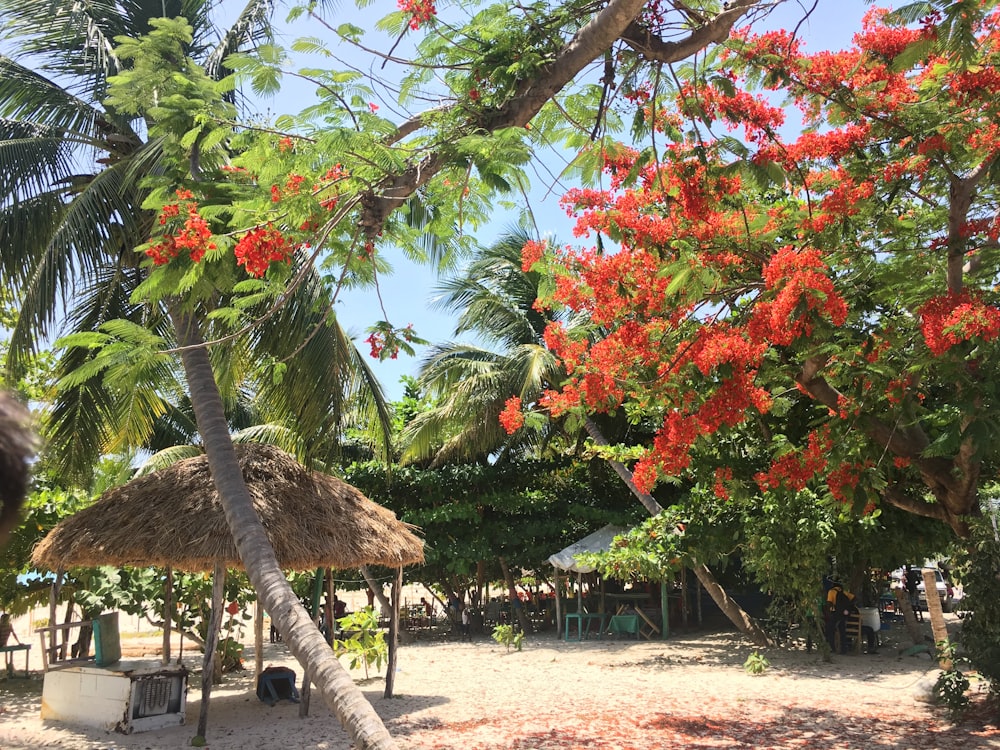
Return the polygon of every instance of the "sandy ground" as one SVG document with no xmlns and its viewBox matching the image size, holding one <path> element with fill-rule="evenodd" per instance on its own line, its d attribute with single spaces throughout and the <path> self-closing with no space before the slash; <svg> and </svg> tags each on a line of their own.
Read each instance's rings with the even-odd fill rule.
<svg viewBox="0 0 1000 750">
<path fill-rule="evenodd" d="M 765 651 L 770 666 L 762 676 L 748 676 L 742 665 L 754 648 L 730 631 L 678 634 L 665 641 L 590 640 L 564 643 L 551 633 L 530 636 L 521 652 L 509 651 L 482 635 L 467 643 L 452 635 L 421 639 L 400 648 L 394 698 L 383 699 L 384 673 L 365 680 L 363 671 L 352 673 L 403 750 L 422 748 L 461 750 L 596 748 L 619 750 L 662 748 L 807 748 L 814 749 L 925 748 L 950 749 L 1000 748 L 1000 729 L 978 695 L 974 712 L 956 726 L 941 710 L 922 700 L 937 671 L 927 656 L 899 656 L 898 632 L 883 630 L 884 644 L 877 654 L 836 656 L 829 662 L 802 649 Z M 299 718 L 299 706 L 286 701 L 269 708 L 253 695 L 253 647 L 246 654 L 249 671 L 232 674 L 212 694 L 207 747 L 219 750 L 255 748 L 350 748 L 351 742 L 332 714 L 314 696 L 309 717 Z M 41 674 L 0 681 L 0 748 L 153 749 L 190 747 L 200 707 L 199 678 L 191 676 L 185 726 L 128 735 L 40 720 Z M 265 666 L 286 665 L 302 674 L 281 643 L 265 645 Z M 140 651 L 145 643 L 126 638 L 125 646 Z M 155 650 L 156 638 L 148 638 L 149 650 Z"/>
</svg>

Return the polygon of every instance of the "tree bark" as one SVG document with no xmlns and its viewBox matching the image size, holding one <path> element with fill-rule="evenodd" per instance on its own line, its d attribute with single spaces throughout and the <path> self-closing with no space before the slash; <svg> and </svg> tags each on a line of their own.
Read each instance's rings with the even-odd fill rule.
<svg viewBox="0 0 1000 750">
<path fill-rule="evenodd" d="M 393 698 L 394 680 L 398 661 L 399 633 L 399 611 L 403 585 L 402 574 L 402 567 L 396 569 L 392 589 L 392 602 L 390 612 L 388 635 L 389 640 L 384 693 L 384 698 Z"/>
<path fill-rule="evenodd" d="M 211 611 L 206 635 L 202 665 L 201 688 L 201 701 L 198 725 L 196 735 L 201 738 L 206 738 L 208 715 L 219 631 L 221 627 L 223 598 L 226 570 L 224 566 L 216 564 L 213 573 L 212 598 Z"/>
<path fill-rule="evenodd" d="M 533 632 L 532 624 L 525 608 L 521 602 L 517 594 L 513 578 L 506 560 L 502 555 L 498 559 L 505 582 L 509 593 L 511 604 L 511 608 L 517 617 L 522 629 L 522 633 L 529 634 Z"/>
<path fill-rule="evenodd" d="M 381 586 L 374 578 L 371 574 L 367 566 L 361 566 L 360 571 L 369 587 L 373 592 L 381 608 L 381 613 L 386 614 L 391 613 L 391 603 L 386 598 Z"/>
<path fill-rule="evenodd" d="M 394 750 L 396 745 L 379 716 L 339 662 L 291 588 L 275 557 L 273 549 L 254 509 L 232 443 L 221 397 L 196 318 L 174 307 L 170 313 L 182 348 L 181 357 L 188 382 L 189 392 L 211 472 L 241 559 L 261 604 L 269 613 L 289 650 L 311 677 L 326 703 L 336 716 L 359 750 Z"/>
<path fill-rule="evenodd" d="M 161 663 L 165 665 L 169 664 L 171 655 L 172 612 L 173 606 L 172 596 L 173 592 L 173 572 L 171 567 L 167 566 L 165 570 L 164 597 L 163 639 Z"/>
<path fill-rule="evenodd" d="M 726 593 L 707 566 L 693 561 L 691 568 L 699 581 L 720 609 L 740 631 L 759 647 L 767 647 L 773 644 L 768 635 L 745 610 Z M 664 510 L 650 494 L 641 491 L 634 483 L 631 473 L 622 463 L 609 459 L 610 464 L 651 515 L 656 515 Z M 608 442 L 592 419 L 588 417 L 585 422 L 585 429 L 597 445 L 607 446 Z"/>
</svg>

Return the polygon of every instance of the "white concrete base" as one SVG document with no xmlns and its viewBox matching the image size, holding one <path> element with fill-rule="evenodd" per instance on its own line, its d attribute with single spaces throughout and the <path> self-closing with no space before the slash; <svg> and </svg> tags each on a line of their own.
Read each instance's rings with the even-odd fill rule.
<svg viewBox="0 0 1000 750">
<path fill-rule="evenodd" d="M 164 666 L 158 662 L 144 661 L 120 661 L 103 668 L 92 665 L 73 665 L 51 670 L 44 675 L 41 714 L 42 719 L 75 723 L 128 734 L 184 724 L 185 718 L 188 669 L 179 665 Z"/>
</svg>

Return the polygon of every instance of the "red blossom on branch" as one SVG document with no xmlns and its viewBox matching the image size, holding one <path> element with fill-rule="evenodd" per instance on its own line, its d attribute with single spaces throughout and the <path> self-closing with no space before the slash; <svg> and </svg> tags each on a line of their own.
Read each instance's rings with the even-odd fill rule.
<svg viewBox="0 0 1000 750">
<path fill-rule="evenodd" d="M 522 411 L 522 407 L 521 398 L 514 396 L 505 401 L 505 407 L 499 416 L 499 421 L 505 430 L 509 435 L 514 433 L 524 425 L 524 415 Z"/>
<path fill-rule="evenodd" d="M 239 240 L 234 248 L 234 253 L 238 265 L 243 266 L 248 274 L 257 278 L 262 278 L 272 262 L 289 262 L 292 255 L 292 248 L 290 244 L 280 231 L 271 225 L 260 227 L 247 231 Z"/>
</svg>

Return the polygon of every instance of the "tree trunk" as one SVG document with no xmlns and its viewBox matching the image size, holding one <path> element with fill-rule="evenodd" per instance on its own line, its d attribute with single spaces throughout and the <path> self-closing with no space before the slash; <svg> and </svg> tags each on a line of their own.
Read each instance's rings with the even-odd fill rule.
<svg viewBox="0 0 1000 750">
<path fill-rule="evenodd" d="M 391 612 L 391 603 L 386 599 L 381 585 L 375 580 L 366 566 L 361 566 L 360 571 L 366 582 L 374 594 L 376 599 L 379 603 L 381 610 L 381 614 L 388 616 Z"/>
<path fill-rule="evenodd" d="M 529 634 L 533 632 L 532 625 L 526 609 L 517 594 L 514 581 L 505 558 L 500 555 L 499 562 L 509 594 L 511 602 L 511 609 L 517 617 L 522 629 L 522 633 Z"/>
<path fill-rule="evenodd" d="M 747 636 L 756 646 L 763 647 L 773 645 L 766 633 L 746 611 L 741 608 L 737 602 L 730 598 L 711 572 L 705 565 L 696 562 L 691 565 L 695 575 L 720 609 L 730 620 L 740 632 Z M 622 463 L 609 459 L 609 463 L 651 515 L 656 515 L 662 512 L 662 506 L 650 495 L 641 491 L 634 483 L 631 473 Z M 607 446 L 608 442 L 592 419 L 588 417 L 585 421 L 585 429 L 597 445 Z"/>
<path fill-rule="evenodd" d="M 176 308 L 171 310 L 171 318 L 183 349 L 181 355 L 199 431 L 202 438 L 211 473 L 241 559 L 262 606 L 268 611 L 289 650 L 311 677 L 326 703 L 336 716 L 359 750 L 395 750 L 396 745 L 379 716 L 339 662 L 291 588 L 275 556 L 274 551 L 255 511 L 236 456 L 217 383 L 195 317 Z"/>
<path fill-rule="evenodd" d="M 171 566 L 167 566 L 165 570 L 164 597 L 163 640 L 161 663 L 165 665 L 169 664 L 171 656 L 172 613 L 173 605 L 172 597 L 173 579 L 173 574 Z"/>
<path fill-rule="evenodd" d="M 389 621 L 387 670 L 385 679 L 384 698 L 393 698 L 394 681 L 398 660 L 399 636 L 399 607 L 403 588 L 402 567 L 396 569 L 392 589 L 392 599 L 391 612 Z"/>
<path fill-rule="evenodd" d="M 204 740 L 207 732 L 207 722 L 214 671 L 219 632 L 221 628 L 223 598 L 226 573 L 225 567 L 220 564 L 216 564 L 213 573 L 212 597 L 211 610 L 206 635 L 202 667 L 201 688 L 201 701 L 197 731 L 196 735 Z"/>
</svg>

